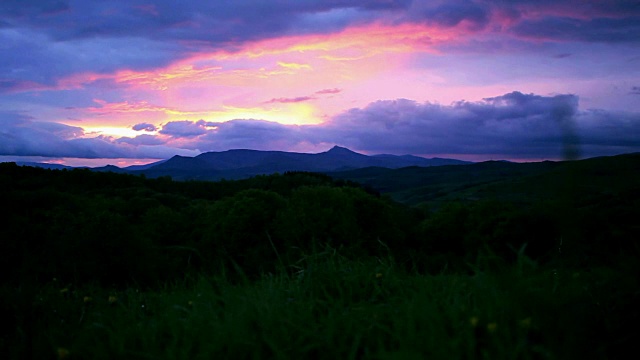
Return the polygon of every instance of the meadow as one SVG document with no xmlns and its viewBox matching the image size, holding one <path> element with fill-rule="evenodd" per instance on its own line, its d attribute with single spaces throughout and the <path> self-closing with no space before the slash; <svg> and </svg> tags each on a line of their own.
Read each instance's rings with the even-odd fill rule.
<svg viewBox="0 0 640 360">
<path fill-rule="evenodd" d="M 0 356 L 12 359 L 288 359 L 292 358 L 389 359 L 519 359 L 620 358 L 640 340 L 638 232 L 638 181 L 615 182 L 599 188 L 575 189 L 570 198 L 536 196 L 527 205 L 495 197 L 468 202 L 468 192 L 459 200 L 452 194 L 436 208 L 402 204 L 368 187 L 318 174 L 291 173 L 220 182 L 182 182 L 84 170 L 47 170 L 0 163 L 0 192 L 6 212 L 0 223 L 3 280 L 0 286 Z M 634 158 L 615 172 L 598 174 L 603 185 L 607 176 L 637 177 L 638 162 Z M 502 189 L 515 189 L 526 181 L 520 178 Z M 544 183 L 536 172 L 535 184 Z"/>
</svg>

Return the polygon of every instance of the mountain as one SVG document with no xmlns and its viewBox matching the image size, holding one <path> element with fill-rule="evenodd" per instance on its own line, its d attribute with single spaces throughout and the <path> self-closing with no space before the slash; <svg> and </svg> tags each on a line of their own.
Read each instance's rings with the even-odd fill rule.
<svg viewBox="0 0 640 360">
<path fill-rule="evenodd" d="M 328 151 L 314 154 L 278 151 L 265 151 L 242 149 L 238 149 L 219 152 L 207 152 L 194 157 L 175 156 L 168 160 L 140 170 L 126 170 L 131 173 L 141 173 L 150 177 L 169 176 L 178 180 L 202 180 L 239 179 L 264 174 L 281 173 L 289 171 L 328 172 L 349 170 L 370 167 L 376 167 L 393 169 L 410 166 L 418 166 L 425 167 L 432 166 L 469 164 L 469 162 L 451 159 L 442 159 L 438 158 L 430 159 L 414 156 L 379 155 L 369 156 L 355 152 L 343 147 L 336 146 Z"/>
<path fill-rule="evenodd" d="M 16 164 L 20 166 L 37 167 L 47 169 L 53 169 L 57 170 L 62 169 L 72 169 L 72 167 L 64 165 L 58 164 L 45 163 L 31 162 L 16 162 Z"/>
<path fill-rule="evenodd" d="M 143 165 L 133 165 L 123 168 L 128 171 L 132 171 L 145 170 L 149 168 L 160 164 L 165 162 L 167 160 L 161 160 L 159 161 Z"/>
<path fill-rule="evenodd" d="M 569 197 L 573 197 L 586 204 L 601 198 L 605 199 L 614 195 L 636 199 L 640 193 L 640 152 L 613 156 L 590 158 L 577 161 L 548 161 L 525 163 L 516 163 L 501 161 L 489 161 L 460 166 L 407 167 L 396 169 L 373 167 L 326 173 L 331 177 L 360 183 L 367 187 L 388 195 L 395 200 L 410 205 L 424 205 L 433 210 L 448 202 L 472 202 L 485 199 L 500 200 L 519 203 L 538 201 L 555 201 Z"/>
<path fill-rule="evenodd" d="M 139 171 L 146 170 L 152 167 L 166 162 L 166 160 L 162 160 L 148 164 L 142 165 L 134 165 L 122 168 L 118 167 L 114 165 L 109 165 L 98 167 L 90 168 L 94 171 L 105 172 L 126 173 L 130 173 L 135 171 Z"/>
</svg>

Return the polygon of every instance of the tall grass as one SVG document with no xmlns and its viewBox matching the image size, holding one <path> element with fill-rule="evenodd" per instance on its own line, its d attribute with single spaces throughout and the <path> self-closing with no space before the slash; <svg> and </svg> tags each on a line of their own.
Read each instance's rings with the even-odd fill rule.
<svg viewBox="0 0 640 360">
<path fill-rule="evenodd" d="M 296 359 L 302 358 L 335 359 L 536 359 L 603 358 L 615 356 L 620 344 L 626 344 L 621 331 L 625 315 L 621 294 L 634 294 L 637 284 L 634 278 L 610 269 L 579 273 L 566 270 L 542 269 L 522 256 L 516 265 L 490 272 L 479 265 L 473 274 L 447 274 L 428 275 L 405 272 L 395 267 L 390 259 L 351 260 L 330 249 L 303 258 L 296 267 L 274 274 L 266 274 L 257 281 L 237 281 L 224 274 L 191 278 L 167 285 L 163 289 L 146 290 L 134 288 L 110 289 L 94 286 L 75 287 L 57 280 L 37 289 L 3 290 L 5 300 L 13 311 L 16 332 L 2 340 L 7 358 L 130 359 Z M 616 290 L 609 288 L 615 278 Z"/>
</svg>

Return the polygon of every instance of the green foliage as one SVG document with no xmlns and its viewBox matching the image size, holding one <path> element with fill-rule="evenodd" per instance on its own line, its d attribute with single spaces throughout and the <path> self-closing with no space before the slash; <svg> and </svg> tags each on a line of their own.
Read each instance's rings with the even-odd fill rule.
<svg viewBox="0 0 640 360">
<path fill-rule="evenodd" d="M 4 206 L 12 211 L 1 219 L 0 233 L 4 240 L 0 250 L 15 255 L 5 264 L 9 282 L 47 281 L 54 277 L 80 282 L 96 281 L 105 284 L 127 285 L 134 282 L 144 286 L 179 278 L 193 272 L 215 273 L 225 268 L 244 276 L 255 277 L 293 263 L 317 244 L 329 243 L 333 246 L 344 246 L 359 254 L 374 254 L 378 249 L 379 240 L 390 242 L 403 231 L 397 226 L 402 213 L 391 209 L 396 206 L 344 181 L 334 182 L 325 175 L 305 173 L 265 176 L 235 182 L 174 182 L 169 179 L 149 179 L 128 175 L 108 173 L 95 173 L 88 170 L 54 171 L 3 164 L 1 191 Z"/>
<path fill-rule="evenodd" d="M 435 206 L 406 207 L 348 181 L 335 181 L 325 175 L 304 173 L 264 176 L 238 181 L 182 182 L 84 170 L 56 171 L 0 164 L 0 196 L 6 215 L 0 218 L 0 253 L 6 254 L 0 265 L 4 277 L 0 285 L 0 334 L 0 355 L 4 358 L 70 358 L 423 358 L 461 359 L 620 358 L 626 349 L 640 340 L 636 327 L 640 314 L 637 309 L 640 245 L 638 182 L 628 160 L 615 159 L 608 171 L 604 162 L 533 166 L 517 181 L 501 173 L 500 163 L 487 166 L 498 183 L 437 185 L 442 196 Z M 557 184 L 539 168 L 551 168 L 561 183 Z M 586 179 L 573 187 L 577 177 Z"/>
<path fill-rule="evenodd" d="M 326 247 L 301 259 L 299 272 L 293 276 L 285 272 L 264 276 L 251 282 L 235 284 L 223 275 L 201 276 L 153 290 L 132 287 L 117 289 L 87 285 L 76 287 L 56 280 L 30 290 L 22 288 L 14 292 L 2 286 L 0 296 L 7 311 L 4 324 L 7 335 L 1 348 L 4 358 L 53 358 L 62 348 L 73 358 L 109 359 L 114 358 L 143 359 L 272 358 L 364 359 L 399 358 L 466 359 L 619 358 L 634 347 L 640 335 L 635 326 L 640 317 L 636 308 L 638 277 L 621 271 L 599 268 L 584 272 L 543 269 L 521 254 L 516 265 L 503 267 L 499 272 L 478 269 L 472 274 L 420 275 L 403 271 L 389 261 L 350 260 L 335 249 Z"/>
</svg>

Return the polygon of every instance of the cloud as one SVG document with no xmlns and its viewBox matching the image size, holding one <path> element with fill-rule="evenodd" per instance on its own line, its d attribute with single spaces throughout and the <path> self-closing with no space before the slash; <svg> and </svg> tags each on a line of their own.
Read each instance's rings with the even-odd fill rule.
<svg viewBox="0 0 640 360">
<path fill-rule="evenodd" d="M 53 41 L 43 28 L 0 28 L 0 88 L 0 92 L 35 91 L 77 88 L 82 84 L 82 80 L 87 82 L 94 81 L 106 76 L 100 74 L 112 74 L 124 67 L 131 70 L 142 70 L 155 68 L 167 65 L 181 56 L 183 45 L 150 39 L 130 37 L 102 37 L 87 39 L 82 38 L 66 41 Z"/>
<path fill-rule="evenodd" d="M 535 40 L 597 42 L 637 43 L 640 39 L 637 35 L 640 30 L 640 9 L 634 1 L 618 0 L 604 0 L 590 3 L 587 7 L 582 0 L 564 0 L 560 1 L 546 0 L 506 0 L 478 1 L 462 0 L 440 1 L 413 2 L 410 10 L 400 16 L 401 20 L 429 24 L 444 28 L 460 27 L 472 33 L 487 33 L 495 35 L 502 33 L 513 35 L 522 39 Z"/>
<path fill-rule="evenodd" d="M 511 28 L 512 32 L 520 37 L 560 41 L 613 42 L 630 42 L 634 43 L 640 41 L 640 17 L 608 18 L 600 18 L 586 19 L 564 16 L 550 16 L 539 19 L 524 20 Z"/>
<path fill-rule="evenodd" d="M 21 2 L 14 0 L 8 4 L 0 19 L 24 27 L 38 27 L 47 31 L 49 35 L 58 40 L 82 39 L 101 37 L 142 37 L 154 39 L 168 39 L 190 41 L 206 41 L 212 45 L 221 46 L 231 42 L 252 40 L 288 34 L 298 33 L 305 29 L 294 29 L 292 25 L 305 16 L 312 14 L 320 14 L 343 9 L 357 9 L 357 12 L 387 11 L 406 8 L 411 1 L 365 1 L 355 0 L 337 1 L 309 0 L 301 1 L 293 0 L 273 2 L 265 1 L 201 2 L 177 2 L 173 0 L 157 0 L 151 6 L 147 0 L 114 0 L 107 3 L 101 1 L 91 0 L 77 2 L 60 1 L 58 6 L 44 5 L 45 1 L 31 1 L 35 6 L 21 6 Z M 45 12 L 56 16 L 42 16 Z M 323 30 L 336 31 L 335 27 Z M 233 40 L 229 38 L 229 34 L 233 34 Z"/>
<path fill-rule="evenodd" d="M 117 143 L 124 143 L 137 146 L 142 145 L 151 145 L 149 146 L 157 145 L 162 145 L 166 143 L 166 140 L 154 135 L 146 134 L 136 136 L 135 138 L 125 137 L 120 138 L 115 141 Z"/>
<path fill-rule="evenodd" d="M 261 120 L 247 119 L 237 119 L 217 124 L 217 129 L 207 131 L 207 133 L 197 139 L 193 146 L 204 151 L 218 151 L 241 148 L 245 149 L 268 150 L 287 150 L 294 149 L 302 144 L 309 143 L 314 144 L 318 142 L 314 139 L 313 132 L 317 127 L 310 125 L 285 125 L 278 123 Z"/>
<path fill-rule="evenodd" d="M 342 89 L 336 88 L 332 88 L 334 89 L 326 89 L 320 90 L 315 92 L 315 94 L 321 95 L 330 94 L 336 94 L 342 92 Z"/>
<path fill-rule="evenodd" d="M 265 102 L 266 103 L 293 103 L 304 102 L 312 100 L 316 99 L 315 98 L 311 96 L 300 96 L 302 97 L 288 98 L 274 98 L 270 100 Z"/>
<path fill-rule="evenodd" d="M 640 95 L 640 86 L 632 86 L 630 93 L 630 94 L 639 95 Z"/>
<path fill-rule="evenodd" d="M 491 8 L 485 4 L 480 4 L 472 1 L 420 2 L 415 1 L 407 15 L 411 20 L 424 22 L 448 28 L 455 27 L 462 24 L 472 30 L 480 30 L 486 27 L 490 20 L 491 14 Z"/>
<path fill-rule="evenodd" d="M 3 0 L 2 10 L 7 15 L 14 17 L 29 17 L 48 16 L 55 15 L 70 9 L 68 1 L 52 1 L 30 0 Z"/>
<path fill-rule="evenodd" d="M 517 91 L 473 102 L 459 101 L 446 105 L 402 99 L 377 101 L 361 108 L 353 108 L 334 117 L 325 123 L 316 125 L 287 125 L 263 120 L 239 119 L 219 123 L 186 120 L 168 122 L 161 127 L 158 135 L 142 134 L 133 138 L 87 137 L 82 128 L 51 122 L 39 122 L 25 115 L 8 112 L 0 113 L 0 155 L 97 158 L 166 158 L 176 155 L 194 156 L 202 152 L 242 148 L 262 150 L 302 150 L 325 149 L 335 144 L 368 153 L 412 154 L 430 156 L 445 156 L 479 160 L 486 159 L 554 159 L 609 155 L 640 151 L 640 112 L 616 112 L 604 110 L 580 110 L 578 97 L 571 94 L 546 96 L 522 93 Z M 140 123 L 140 129 L 150 124 Z"/>
<path fill-rule="evenodd" d="M 156 131 L 158 130 L 156 126 L 152 124 L 146 123 L 140 123 L 133 126 L 132 127 L 133 130 L 138 131 L 146 131 L 151 132 Z"/>
<path fill-rule="evenodd" d="M 334 118 L 326 125 L 315 130 L 315 136 L 325 141 L 329 139 L 338 144 L 373 153 L 381 153 L 437 155 L 479 155 L 479 158 L 536 159 L 547 158 L 576 157 L 580 149 L 584 155 L 607 154 L 636 151 L 640 150 L 640 113 L 614 114 L 606 111 L 592 112 L 579 112 L 578 107 L 578 98 L 573 95 L 544 96 L 513 92 L 504 95 L 473 102 L 460 101 L 447 106 L 431 103 L 420 103 L 404 99 L 375 102 L 364 108 L 352 109 Z"/>
<path fill-rule="evenodd" d="M 133 140 L 122 139 L 118 140 L 108 137 L 101 136 L 90 138 L 84 137 L 85 133 L 82 128 L 51 122 L 43 122 L 35 121 L 31 118 L 20 114 L 8 112 L 0 112 L 0 156 L 15 156 L 23 157 L 36 156 L 54 158 L 64 157 L 93 159 L 100 158 L 154 158 L 161 159 L 168 158 L 174 155 L 195 156 L 199 151 L 167 146 L 160 141 L 155 141 L 142 135 Z"/>
<path fill-rule="evenodd" d="M 271 103 L 296 103 L 309 101 L 318 99 L 315 95 L 328 95 L 340 93 L 343 90 L 336 88 L 331 89 L 325 89 L 317 91 L 312 95 L 294 97 L 290 98 L 284 98 L 286 97 L 278 98 L 273 98 L 270 100 L 263 102 L 268 104 Z"/>
<path fill-rule="evenodd" d="M 448 156 L 478 159 L 570 159 L 582 156 L 609 155 L 640 150 L 640 114 L 597 110 L 580 111 L 578 107 L 579 98 L 571 94 L 548 96 L 513 92 L 485 99 L 476 102 L 460 101 L 447 105 L 427 102 L 423 103 L 405 99 L 376 101 L 363 108 L 356 108 L 346 111 L 323 124 L 298 126 L 258 120 L 239 119 L 216 124 L 215 128 L 206 129 L 203 122 L 180 122 L 181 127 L 199 130 L 189 134 L 191 140 L 181 146 L 202 151 L 218 151 L 235 148 L 246 148 L 264 150 L 286 150 L 327 146 L 334 144 L 369 153 L 415 154 L 431 156 Z"/>
<path fill-rule="evenodd" d="M 288 63 L 279 61 L 279 62 L 276 63 L 281 67 L 297 70 L 303 69 L 310 70 L 312 69 L 311 65 L 307 64 L 292 63 Z"/>
<path fill-rule="evenodd" d="M 124 69 L 128 71 L 145 71 L 163 68 L 194 55 L 215 52 L 239 52 L 249 43 L 294 36 L 335 34 L 350 27 L 377 26 L 396 26 L 409 23 L 425 25 L 430 33 L 457 28 L 463 30 L 451 35 L 451 42 L 461 39 L 463 44 L 474 34 L 502 35 L 507 34 L 529 41 L 534 40 L 637 43 L 640 29 L 640 11 L 634 1 L 599 1 L 586 6 L 579 0 L 547 1 L 473 1 L 467 0 L 413 1 L 309 0 L 208 2 L 194 1 L 178 3 L 174 0 L 158 0 L 150 4 L 147 0 L 80 1 L 6 0 L 2 2 L 0 16 L 0 92 L 37 91 L 79 87 L 106 74 L 113 75 Z M 281 67 L 297 70 L 311 70 L 311 65 L 297 62 L 279 61 Z M 76 82 L 62 81 L 71 76 Z"/>
<path fill-rule="evenodd" d="M 175 137 L 194 137 L 199 136 L 205 134 L 208 130 L 208 128 L 216 127 L 218 125 L 216 123 L 206 122 L 203 119 L 196 122 L 185 120 L 183 121 L 175 121 L 169 122 L 163 125 L 159 133 Z"/>
</svg>

